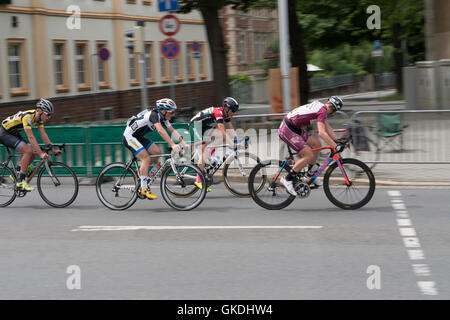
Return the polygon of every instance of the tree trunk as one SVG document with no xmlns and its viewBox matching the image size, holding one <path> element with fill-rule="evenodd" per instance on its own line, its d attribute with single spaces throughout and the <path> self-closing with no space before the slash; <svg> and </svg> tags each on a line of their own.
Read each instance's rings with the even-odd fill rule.
<svg viewBox="0 0 450 320">
<path fill-rule="evenodd" d="M 402 71 L 403 65 L 403 54 L 400 37 L 402 33 L 402 28 L 399 23 L 395 23 L 392 27 L 392 40 L 394 48 L 394 54 L 393 52 L 395 65 L 396 81 L 396 89 L 399 94 L 403 93 L 403 75 Z"/>
<path fill-rule="evenodd" d="M 300 104 L 303 105 L 308 103 L 309 95 L 309 82 L 307 70 L 306 54 L 303 42 L 302 28 L 298 20 L 296 8 L 296 0 L 288 0 L 289 22 L 289 39 L 291 50 L 291 63 L 292 67 L 299 67 L 299 86 Z"/>
<path fill-rule="evenodd" d="M 213 74 L 215 85 L 215 97 L 216 103 L 221 104 L 221 103 L 225 97 L 230 96 L 230 91 L 227 66 L 225 45 L 221 25 L 219 19 L 219 11 L 215 8 L 200 8 L 205 25 L 210 46 L 210 51 L 212 59 Z"/>
</svg>

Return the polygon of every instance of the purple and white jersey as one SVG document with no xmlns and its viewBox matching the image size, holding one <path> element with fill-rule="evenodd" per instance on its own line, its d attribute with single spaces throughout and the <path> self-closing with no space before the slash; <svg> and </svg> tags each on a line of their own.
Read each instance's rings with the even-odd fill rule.
<svg viewBox="0 0 450 320">
<path fill-rule="evenodd" d="M 325 122 L 327 118 L 327 110 L 326 105 L 317 100 L 305 105 L 303 105 L 297 108 L 288 113 L 285 118 L 287 119 L 289 123 L 298 128 L 304 127 L 312 125 L 317 122 Z"/>
</svg>

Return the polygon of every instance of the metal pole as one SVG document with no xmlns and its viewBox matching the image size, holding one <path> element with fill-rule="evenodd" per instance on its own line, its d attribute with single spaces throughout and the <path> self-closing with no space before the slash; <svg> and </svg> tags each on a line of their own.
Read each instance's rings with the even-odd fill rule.
<svg viewBox="0 0 450 320">
<path fill-rule="evenodd" d="M 171 59 L 169 60 L 170 68 L 169 67 L 170 75 L 170 84 L 171 82 L 170 89 L 170 98 L 173 100 L 177 99 L 175 97 L 174 76 L 174 70 L 173 70 L 175 66 L 174 64 L 176 61 L 175 59 Z"/>
<path fill-rule="evenodd" d="M 144 53 L 140 53 L 142 54 L 139 54 L 139 58 L 141 85 L 141 98 L 142 110 L 148 108 L 147 89 L 146 81 L 145 76 L 146 67 L 145 62 Z"/>
<path fill-rule="evenodd" d="M 279 36 L 280 58 L 281 75 L 283 96 L 283 108 L 284 112 L 289 112 L 291 103 L 290 96 L 290 89 L 289 56 L 289 40 L 288 17 L 288 11 L 287 0 L 278 0 L 278 11 L 279 15 L 278 19 L 279 29 Z"/>
<path fill-rule="evenodd" d="M 92 55 L 91 53 L 91 60 L 93 72 L 92 73 L 92 81 L 93 81 L 92 85 L 94 97 L 94 110 L 95 114 L 94 119 L 96 121 L 100 120 L 100 116 L 98 108 L 98 104 L 97 95 L 98 92 L 97 77 L 96 73 L 98 72 L 97 64 L 98 62 L 95 58 L 97 55 L 97 53 L 93 53 Z"/>
</svg>

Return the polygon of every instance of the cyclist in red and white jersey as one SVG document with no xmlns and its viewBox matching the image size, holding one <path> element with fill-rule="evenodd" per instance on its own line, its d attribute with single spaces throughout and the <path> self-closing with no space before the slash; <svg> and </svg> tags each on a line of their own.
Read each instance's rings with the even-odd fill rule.
<svg viewBox="0 0 450 320">
<path fill-rule="evenodd" d="M 209 107 L 199 112 L 193 117 L 191 119 L 189 123 L 189 129 L 194 137 L 195 142 L 204 141 L 204 136 L 206 131 L 212 128 L 216 128 L 221 134 L 224 141 L 235 148 L 237 140 L 237 136 L 232 124 L 231 121 L 232 116 L 239 110 L 239 105 L 236 99 L 227 96 L 220 107 Z M 205 144 L 201 146 L 201 160 L 198 164 L 199 168 L 203 171 L 205 166 L 204 164 L 206 160 L 206 152 L 205 154 L 206 145 Z M 201 189 L 203 187 L 200 178 L 197 174 L 197 178 L 195 185 Z M 234 139 L 227 135 L 226 129 L 229 129 L 228 133 L 232 135 Z M 211 188 L 207 188 L 207 192 L 211 192 Z"/>
<path fill-rule="evenodd" d="M 297 195 L 293 185 L 294 176 L 299 172 L 307 165 L 309 165 L 308 172 L 308 176 L 312 176 L 318 168 L 316 164 L 319 152 L 311 149 L 322 147 L 319 139 L 310 132 L 311 126 L 317 122 L 318 134 L 323 140 L 332 147 L 336 149 L 336 143 L 337 137 L 327 120 L 327 116 L 341 110 L 344 102 L 337 96 L 331 96 L 324 105 L 319 101 L 315 101 L 297 108 L 288 113 L 284 118 L 279 128 L 279 136 L 285 142 L 298 154 L 300 158 L 295 164 L 289 173 L 280 180 L 290 194 Z M 315 179 L 313 183 L 317 186 L 321 186 L 321 180 Z M 303 182 L 309 183 L 309 178 L 308 180 Z"/>
</svg>

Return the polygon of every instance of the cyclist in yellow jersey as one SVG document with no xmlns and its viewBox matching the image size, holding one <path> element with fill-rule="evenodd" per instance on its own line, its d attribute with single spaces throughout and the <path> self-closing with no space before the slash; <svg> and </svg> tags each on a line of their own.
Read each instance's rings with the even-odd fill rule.
<svg viewBox="0 0 450 320">
<path fill-rule="evenodd" d="M 34 160 L 37 154 L 43 159 L 48 158 L 48 154 L 43 152 L 39 146 L 36 139 L 33 134 L 32 127 L 37 127 L 42 141 L 47 145 L 52 145 L 44 128 L 44 124 L 49 121 L 54 111 L 54 107 L 50 101 L 45 99 L 40 99 L 36 105 L 36 109 L 21 111 L 3 120 L 0 129 L 0 142 L 6 146 L 14 149 L 23 154 L 20 165 L 20 169 L 16 183 L 17 187 L 27 191 L 31 191 L 35 189 L 27 184 L 25 179 L 27 168 Z M 30 144 L 27 143 L 20 134 L 21 130 L 24 130 Z M 51 149 L 55 156 L 61 154 L 61 150 Z M 33 154 L 33 149 L 37 153 Z"/>
</svg>

